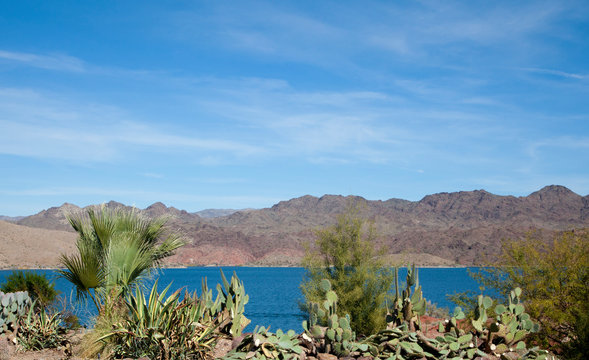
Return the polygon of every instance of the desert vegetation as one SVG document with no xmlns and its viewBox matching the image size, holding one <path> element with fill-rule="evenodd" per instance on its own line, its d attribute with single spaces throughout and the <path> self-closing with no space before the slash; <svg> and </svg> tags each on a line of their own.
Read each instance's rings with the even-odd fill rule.
<svg viewBox="0 0 589 360">
<path fill-rule="evenodd" d="M 524 240 L 503 240 L 498 259 L 494 261 L 495 266 L 483 267 L 477 272 L 471 274 L 480 284 L 482 289 L 491 293 L 498 294 L 498 298 L 507 299 L 512 288 L 518 287 L 523 290 L 523 299 L 531 317 L 541 325 L 539 331 L 531 337 L 534 342 L 550 348 L 568 358 L 575 359 L 589 359 L 589 303 L 589 234 L 586 230 L 564 231 L 548 242 L 543 240 L 541 234 L 533 232 L 528 234 Z M 473 293 L 464 293 L 451 296 L 454 301 L 464 307 L 468 313 L 473 313 L 476 303 L 472 301 Z"/>
<path fill-rule="evenodd" d="M 68 343 L 63 313 L 40 301 L 47 296 L 20 291 L 0 295 L 0 330 L 10 335 L 21 351 L 31 351 L 45 348 L 61 348 L 66 356 L 107 359 L 139 358 L 160 359 L 337 359 L 473 359 L 477 358 L 526 359 L 550 359 L 556 355 L 563 358 L 580 359 L 586 355 L 587 325 L 588 235 L 584 232 L 566 232 L 556 237 L 552 243 L 545 243 L 531 235 L 523 242 L 505 241 L 501 251 L 501 266 L 486 268 L 476 276 L 487 289 L 494 289 L 499 296 L 495 299 L 483 294 L 463 294 L 455 297 L 464 307 L 457 307 L 445 318 L 426 317 L 428 303 L 419 281 L 419 268 L 408 266 L 406 279 L 400 279 L 396 268 L 391 269 L 379 261 L 380 253 L 374 243 L 374 229 L 353 210 L 340 215 L 335 225 L 316 232 L 316 242 L 309 246 L 306 261 L 308 273 L 301 287 L 305 300 L 306 319 L 300 334 L 292 330 L 271 332 L 269 328 L 258 326 L 249 335 L 242 332 L 249 322 L 245 315 L 249 298 L 242 283 L 234 273 L 229 281 L 222 273 L 222 283 L 216 285 L 216 296 L 204 280 L 199 294 L 179 290 L 169 294 L 169 285 L 160 291 L 157 283 L 146 289 L 143 279 L 183 242 L 165 227 L 165 220 L 147 220 L 135 213 L 100 210 L 69 220 L 78 233 L 77 254 L 63 256 L 64 268 L 60 273 L 75 285 L 80 297 L 89 299 L 99 311 L 93 327 L 86 332 L 75 355 Z M 23 273 L 12 277 L 10 283 L 22 284 L 13 290 L 30 290 L 25 285 L 30 282 L 45 284 L 45 293 L 51 294 L 51 284 Z"/>
<path fill-rule="evenodd" d="M 312 311 L 306 305 L 310 303 L 317 303 L 324 295 L 321 285 L 322 279 L 328 279 L 334 292 L 339 295 L 338 305 L 341 313 L 348 313 L 351 318 L 351 327 L 360 334 L 370 334 L 384 327 L 386 310 L 385 302 L 390 299 L 389 292 L 393 283 L 393 272 L 382 260 L 383 251 L 376 249 L 374 244 L 376 235 L 374 225 L 361 218 L 358 214 L 358 209 L 351 205 L 346 212 L 338 216 L 335 225 L 316 231 L 316 242 L 308 247 L 306 255 L 303 260 L 303 264 L 307 270 L 305 279 L 301 285 L 301 290 L 306 302 L 302 307 L 306 312 Z M 324 320 L 326 315 L 321 316 Z"/>
</svg>

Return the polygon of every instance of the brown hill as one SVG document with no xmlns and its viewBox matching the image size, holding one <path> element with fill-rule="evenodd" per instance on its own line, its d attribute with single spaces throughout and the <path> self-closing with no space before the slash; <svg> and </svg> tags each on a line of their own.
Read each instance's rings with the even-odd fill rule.
<svg viewBox="0 0 589 360">
<path fill-rule="evenodd" d="M 494 195 L 483 190 L 433 194 L 415 202 L 398 199 L 372 201 L 353 196 L 326 195 L 318 198 L 309 195 L 281 202 L 267 209 L 239 211 L 226 216 L 203 219 L 199 215 L 156 203 L 141 211 L 148 216 L 167 216 L 172 229 L 181 232 L 189 242 L 169 262 L 188 265 L 241 265 L 245 264 L 268 265 L 296 265 L 303 254 L 303 243 L 313 240 L 314 230 L 334 223 L 337 214 L 343 212 L 350 202 L 361 204 L 361 215 L 374 221 L 383 246 L 387 248 L 393 260 L 405 259 L 425 265 L 480 264 L 485 256 L 491 257 L 497 253 L 502 238 L 522 238 L 528 231 L 539 229 L 546 238 L 560 230 L 589 227 L 589 196 L 583 197 L 564 187 L 552 185 L 524 197 Z M 65 214 L 83 210 L 74 205 L 65 204 L 20 220 L 18 224 L 49 229 L 69 229 Z M 106 206 L 114 207 L 126 205 L 110 201 Z"/>
<path fill-rule="evenodd" d="M 75 234 L 70 232 L 33 228 L 0 221 L 0 268 L 18 268 L 41 267 L 54 267 L 58 266 L 59 256 L 63 253 L 69 253 L 73 251 L 75 247 Z"/>
</svg>

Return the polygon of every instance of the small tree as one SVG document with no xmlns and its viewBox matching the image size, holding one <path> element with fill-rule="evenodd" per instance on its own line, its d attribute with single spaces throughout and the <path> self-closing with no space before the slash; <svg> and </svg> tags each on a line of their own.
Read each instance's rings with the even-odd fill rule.
<svg viewBox="0 0 589 360">
<path fill-rule="evenodd" d="M 554 350 L 567 352 L 569 354 L 579 354 L 581 350 L 588 356 L 585 342 L 588 333 L 589 291 L 589 233 L 585 231 L 568 231 L 556 235 L 552 242 L 543 241 L 537 234 L 529 233 L 524 240 L 503 240 L 498 266 L 483 268 L 479 271 L 471 274 L 483 287 L 505 296 L 510 288 L 519 287 L 523 290 L 526 309 L 530 316 L 542 326 L 535 339 L 545 346 L 551 346 Z M 464 294 L 459 294 L 454 299 L 465 300 Z"/>
<path fill-rule="evenodd" d="M 77 245 L 78 254 L 62 255 L 61 261 L 65 269 L 58 272 L 75 285 L 78 296 L 89 297 L 94 303 L 99 311 L 103 309 L 106 300 L 119 298 L 126 293 L 142 279 L 166 257 L 172 255 L 175 250 L 184 244 L 176 234 L 167 232 L 165 227 L 166 219 L 149 219 L 145 218 L 135 211 L 129 211 L 122 209 L 113 210 L 103 207 L 98 211 L 89 208 L 86 216 L 69 217 L 70 224 L 78 234 Z"/>
<path fill-rule="evenodd" d="M 37 306 L 43 308 L 54 302 L 59 291 L 55 290 L 55 284 L 49 280 L 45 274 L 33 272 L 34 271 L 14 271 L 6 278 L 6 282 L 0 286 L 0 290 L 7 293 L 22 291 L 27 291 L 32 300 L 36 302 Z"/>
<path fill-rule="evenodd" d="M 393 273 L 383 262 L 374 246 L 375 236 L 374 226 L 358 216 L 358 210 L 351 207 L 343 214 L 338 216 L 336 224 L 316 232 L 316 238 L 314 246 L 308 248 L 302 263 L 307 271 L 301 289 L 307 303 L 312 301 L 317 302 L 321 299 L 320 281 L 325 278 L 331 282 L 332 288 L 338 295 L 338 315 L 350 314 L 351 318 L 351 327 L 358 333 L 368 335 L 385 327 L 385 317 L 386 313 L 385 302 L 393 283 Z"/>
</svg>

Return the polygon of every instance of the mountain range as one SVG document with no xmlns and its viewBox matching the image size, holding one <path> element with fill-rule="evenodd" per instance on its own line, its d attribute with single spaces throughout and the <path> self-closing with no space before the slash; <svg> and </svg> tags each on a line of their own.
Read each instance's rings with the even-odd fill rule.
<svg viewBox="0 0 589 360">
<path fill-rule="evenodd" d="M 417 202 L 399 199 L 369 200 L 356 196 L 325 195 L 321 197 L 305 196 L 280 202 L 269 208 L 238 210 L 208 210 L 199 214 L 176 209 L 158 202 L 140 211 L 147 217 L 167 216 L 171 230 L 180 232 L 187 239 L 187 244 L 168 260 L 168 265 L 236 265 L 297 266 L 304 253 L 304 244 L 314 242 L 315 230 L 334 224 L 337 216 L 352 203 L 356 204 L 361 216 L 373 222 L 378 234 L 378 246 L 385 247 L 390 263 L 415 262 L 420 265 L 446 266 L 483 264 L 499 253 L 501 240 L 505 238 L 520 239 L 532 230 L 547 240 L 556 232 L 569 229 L 589 227 L 589 196 L 581 196 L 562 186 L 552 185 L 523 197 L 495 195 L 482 190 L 441 193 L 426 196 Z M 83 208 L 66 203 L 58 207 L 53 207 L 34 215 L 12 220 L 10 224 L 0 220 L 0 241 L 20 250 L 10 261 L 0 255 L 0 267 L 55 266 L 57 259 L 35 259 L 39 247 L 48 249 L 58 243 L 63 251 L 72 251 L 75 237 L 67 221 L 66 215 L 84 212 Z M 30 232 L 32 228 L 44 232 L 43 243 L 37 246 L 26 245 L 24 237 L 18 234 Z M 112 201 L 104 205 L 108 207 L 131 207 Z M 12 235 L 6 235 L 8 226 Z"/>
</svg>

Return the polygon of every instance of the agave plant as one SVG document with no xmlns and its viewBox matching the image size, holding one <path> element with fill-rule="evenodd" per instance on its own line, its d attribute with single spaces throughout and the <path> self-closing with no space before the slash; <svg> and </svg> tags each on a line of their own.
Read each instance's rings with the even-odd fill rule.
<svg viewBox="0 0 589 360">
<path fill-rule="evenodd" d="M 166 219 L 146 219 L 136 211 L 128 211 L 121 208 L 112 210 L 103 206 L 100 210 L 89 209 L 86 216 L 71 216 L 67 218 L 78 235 L 76 246 L 79 253 L 71 255 L 62 255 L 61 262 L 65 269 L 60 271 L 61 276 L 74 283 L 78 297 L 89 297 L 100 311 L 107 299 L 119 298 L 127 292 L 149 273 L 151 269 L 159 265 L 164 258 L 172 255 L 175 250 L 185 243 L 174 233 L 167 232 L 165 227 Z"/>
<path fill-rule="evenodd" d="M 34 305 L 30 307 L 26 317 L 24 317 L 20 320 L 16 340 L 20 348 L 24 350 L 39 350 L 47 348 L 55 348 L 67 343 L 64 328 L 60 326 L 62 321 L 60 313 L 48 313 L 44 307 L 37 312 Z"/>
<path fill-rule="evenodd" d="M 141 288 L 136 288 L 135 293 L 127 297 L 128 316 L 124 321 L 113 325 L 114 330 L 99 338 L 98 341 L 110 342 L 113 346 L 114 355 L 120 357 L 131 357 L 135 358 L 145 356 L 151 359 L 190 359 L 204 357 L 205 352 L 210 350 L 214 341 L 214 333 L 215 327 L 212 322 L 201 323 L 205 309 L 204 303 L 187 294 L 180 301 L 180 289 L 166 298 L 170 285 L 158 294 L 156 281 L 151 291 L 147 302 Z"/>
</svg>

